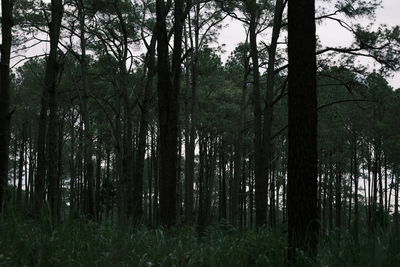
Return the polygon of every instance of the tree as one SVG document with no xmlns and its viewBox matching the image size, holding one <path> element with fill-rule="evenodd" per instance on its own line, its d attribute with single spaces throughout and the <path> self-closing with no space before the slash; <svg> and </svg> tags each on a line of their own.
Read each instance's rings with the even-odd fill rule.
<svg viewBox="0 0 400 267">
<path fill-rule="evenodd" d="M 215 34 L 215 30 L 223 18 L 219 9 L 215 9 L 212 2 L 201 3 L 196 1 L 188 14 L 188 18 L 184 28 L 186 49 L 185 53 L 190 53 L 186 60 L 186 90 L 184 128 L 185 128 L 185 217 L 185 222 L 190 225 L 193 221 L 193 211 L 194 207 L 193 203 L 194 199 L 193 190 L 195 174 L 195 156 L 196 140 L 198 95 L 199 61 L 200 51 L 207 46 L 211 39 Z"/>
<path fill-rule="evenodd" d="M 317 188 L 317 101 L 316 78 L 316 53 L 315 4 L 314 0 L 288 2 L 288 20 L 289 86 L 288 107 L 289 111 L 288 122 L 288 204 L 288 261 L 293 264 L 298 250 L 305 250 L 312 258 L 316 256 L 318 237 Z"/>
<path fill-rule="evenodd" d="M 44 84 L 41 102 L 41 106 L 39 124 L 38 142 L 37 147 L 38 147 L 37 170 L 35 181 L 35 195 L 34 212 L 38 215 L 41 211 L 43 203 L 45 199 L 45 183 L 46 169 L 48 168 L 47 172 L 49 191 L 49 201 L 52 215 L 57 216 L 58 210 L 58 181 L 56 165 L 56 147 L 57 141 L 56 124 L 56 91 L 58 83 L 58 76 L 60 72 L 60 64 L 58 60 L 58 45 L 60 34 L 61 24 L 63 13 L 63 5 L 62 0 L 51 0 L 51 20 L 49 24 L 50 50 L 46 65 Z M 52 153 L 46 155 L 46 148 L 48 149 L 48 153 Z M 52 160 L 45 160 L 51 156 Z M 48 142 L 46 147 L 46 141 Z M 48 167 L 46 166 L 48 162 Z M 47 132 L 47 141 L 46 139 Z"/>
<path fill-rule="evenodd" d="M 182 47 L 184 15 L 184 0 L 176 0 L 174 3 L 174 25 L 173 30 L 174 36 L 174 40 L 171 66 L 169 60 L 169 43 L 166 18 L 167 19 L 169 8 L 164 0 L 156 0 L 157 20 L 157 28 L 156 32 L 157 36 L 158 74 L 158 81 L 157 85 L 158 93 L 159 122 L 160 132 L 160 168 L 159 172 L 160 190 L 160 220 L 162 225 L 171 226 L 176 223 L 176 196 L 177 174 L 177 156 L 178 134 L 178 121 L 179 107 L 178 98 L 180 87 Z"/>
<path fill-rule="evenodd" d="M 13 4 L 13 0 L 1 0 L 2 8 L 2 15 L 1 19 L 2 29 L 1 28 L 2 36 L 0 68 L 0 212 L 2 212 L 5 197 L 5 193 L 8 182 L 8 173 L 9 151 L 10 129 L 10 124 L 11 114 L 9 110 L 10 104 L 10 60 L 12 36 L 12 32 L 11 32 L 13 24 L 12 18 Z"/>
</svg>

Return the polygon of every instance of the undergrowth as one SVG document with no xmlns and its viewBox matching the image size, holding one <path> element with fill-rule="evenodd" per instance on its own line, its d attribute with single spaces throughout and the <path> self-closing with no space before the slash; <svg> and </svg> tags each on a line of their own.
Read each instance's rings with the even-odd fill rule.
<svg viewBox="0 0 400 267">
<path fill-rule="evenodd" d="M 279 231 L 270 231 L 266 229 L 253 229 L 238 231 L 215 226 L 208 229 L 200 238 L 195 228 L 183 227 L 171 229 L 149 229 L 145 227 L 135 227 L 116 225 L 112 226 L 75 220 L 58 224 L 54 224 L 47 220 L 37 221 L 16 216 L 2 216 L 0 220 L 0 266 L 148 266 L 229 266 L 284 266 L 286 249 L 286 236 Z M 337 238 L 322 238 L 316 265 L 321 266 L 400 266 L 399 242 L 400 238 L 392 231 L 379 231 L 375 235 L 361 236 L 356 243 L 351 235 L 342 235 L 339 242 Z M 298 261 L 301 266 L 311 266 L 311 261 L 304 257 Z"/>
</svg>

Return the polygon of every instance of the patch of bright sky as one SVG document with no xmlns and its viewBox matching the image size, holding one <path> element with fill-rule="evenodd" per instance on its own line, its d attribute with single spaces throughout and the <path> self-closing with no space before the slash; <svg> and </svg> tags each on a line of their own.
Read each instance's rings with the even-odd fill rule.
<svg viewBox="0 0 400 267">
<path fill-rule="evenodd" d="M 350 33 L 338 25 L 338 23 L 333 21 L 325 21 L 324 23 L 317 25 L 317 31 L 320 41 L 323 46 L 329 46 L 336 47 L 340 46 L 345 47 L 351 44 L 353 40 Z M 219 37 L 220 44 L 224 44 L 224 53 L 221 58 L 226 61 L 230 54 L 239 43 L 244 41 L 245 35 L 245 31 L 242 23 L 232 19 L 228 19 L 225 23 L 227 25 L 222 30 Z M 376 13 L 376 18 L 375 25 L 385 24 L 389 26 L 393 26 L 400 25 L 400 0 L 382 0 L 382 8 L 378 9 Z M 390 84 L 395 88 L 400 88 L 400 73 L 392 73 L 393 76 L 388 78 Z M 374 65 L 373 60 L 359 59 L 359 64 L 369 65 L 372 69 Z M 368 23 L 366 19 L 359 22 L 362 24 Z M 319 1 L 318 1 L 320 5 L 328 5 Z"/>
</svg>

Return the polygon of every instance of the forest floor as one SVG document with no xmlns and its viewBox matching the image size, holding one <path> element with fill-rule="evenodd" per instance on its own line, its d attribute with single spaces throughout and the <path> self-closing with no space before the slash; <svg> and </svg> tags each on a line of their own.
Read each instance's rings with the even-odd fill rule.
<svg viewBox="0 0 400 267">
<path fill-rule="evenodd" d="M 48 220 L 36 221 L 15 215 L 0 217 L 0 266 L 164 266 L 284 266 L 286 249 L 285 234 L 279 230 L 272 231 L 265 229 L 252 229 L 240 231 L 218 226 L 210 227 L 201 238 L 193 228 L 183 227 L 168 230 L 160 228 L 156 229 L 149 229 L 145 227 L 112 226 L 78 221 L 69 221 L 59 224 L 53 224 Z M 400 266 L 400 238 L 389 231 L 379 231 L 377 235 L 360 236 L 358 243 L 348 235 L 342 234 L 339 242 L 335 239 L 321 238 L 317 266 Z M 312 266 L 311 261 L 303 256 L 299 261 L 299 266 Z"/>
</svg>

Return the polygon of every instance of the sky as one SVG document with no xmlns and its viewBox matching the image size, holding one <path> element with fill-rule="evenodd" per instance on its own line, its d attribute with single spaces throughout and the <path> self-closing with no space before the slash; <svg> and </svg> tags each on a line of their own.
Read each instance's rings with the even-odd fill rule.
<svg viewBox="0 0 400 267">
<path fill-rule="evenodd" d="M 317 33 L 323 46 L 345 46 L 352 43 L 352 36 L 335 23 L 331 22 L 327 22 L 317 26 Z M 225 61 L 237 45 L 237 44 L 244 41 L 245 35 L 244 28 L 241 23 L 232 19 L 228 19 L 226 25 L 222 30 L 219 37 L 219 43 L 225 45 L 224 48 L 225 52 L 222 57 Z M 400 0 L 382 0 L 382 7 L 378 11 L 377 9 L 375 25 L 384 24 L 391 26 L 400 25 Z M 389 84 L 395 89 L 400 88 L 400 73 L 392 73 L 393 77 L 388 77 Z M 373 64 L 372 60 L 360 59 L 359 62 L 364 65 L 369 65 L 372 70 Z M 260 41 L 265 37 L 267 42 L 270 38 L 267 36 L 261 36 Z M 317 1 L 317 5 L 321 1 Z"/>
<path fill-rule="evenodd" d="M 239 43 L 244 41 L 245 35 L 245 31 L 241 22 L 228 18 L 224 23 L 225 27 L 221 31 L 218 40 L 219 45 L 224 44 L 224 53 L 221 55 L 224 62 L 237 45 Z M 352 43 L 352 38 L 350 34 L 344 30 L 334 22 L 326 22 L 317 26 L 317 33 L 323 46 L 345 46 Z M 382 8 L 377 10 L 375 25 L 384 24 L 391 26 L 400 25 L 400 0 L 382 0 Z M 388 77 L 388 80 L 391 86 L 396 89 L 400 87 L 400 72 L 392 74 L 392 77 Z M 46 46 L 41 46 L 27 52 L 26 55 L 32 56 L 30 55 L 41 54 L 46 50 Z M 371 71 L 374 64 L 372 60 L 360 59 L 359 63 L 370 66 Z M 263 39 L 267 42 L 271 39 L 268 34 L 259 36 L 259 41 Z M 325 0 L 317 0 L 317 6 Z M 137 53 L 142 53 L 141 48 Z M 13 63 L 18 60 L 14 59 Z"/>
</svg>

